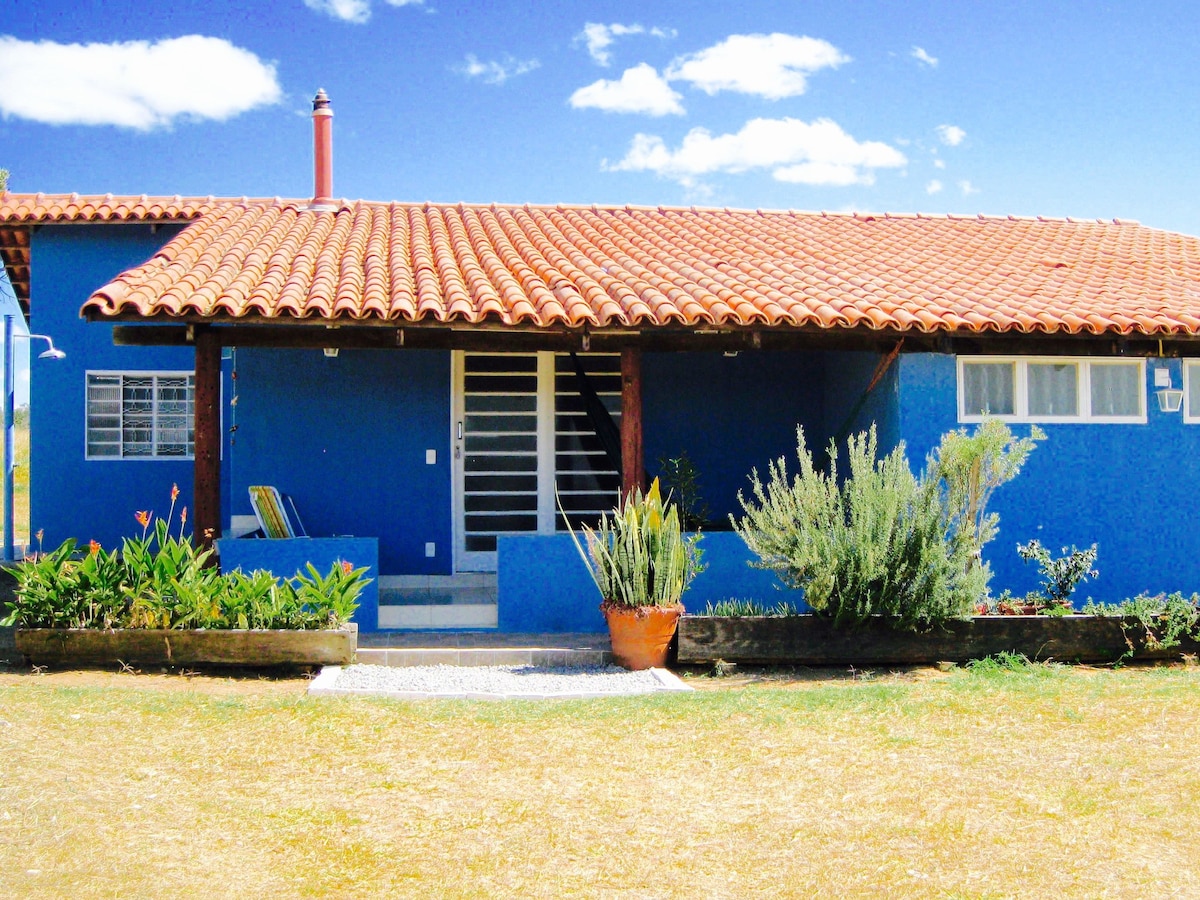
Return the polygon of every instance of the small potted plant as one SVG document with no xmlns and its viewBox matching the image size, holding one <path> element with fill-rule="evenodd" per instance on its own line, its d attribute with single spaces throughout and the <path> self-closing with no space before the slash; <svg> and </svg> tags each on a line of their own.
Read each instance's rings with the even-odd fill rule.
<svg viewBox="0 0 1200 900">
<path fill-rule="evenodd" d="M 699 535 L 684 537 L 677 508 L 662 499 L 657 478 L 646 493 L 636 488 L 608 515 L 603 515 L 596 529 L 583 525 L 587 546 L 586 552 L 572 529 L 572 538 L 602 596 L 601 610 L 609 627 L 614 657 L 619 665 L 636 670 L 663 665 L 680 616 L 684 610 L 681 597 L 700 568 Z"/>
</svg>

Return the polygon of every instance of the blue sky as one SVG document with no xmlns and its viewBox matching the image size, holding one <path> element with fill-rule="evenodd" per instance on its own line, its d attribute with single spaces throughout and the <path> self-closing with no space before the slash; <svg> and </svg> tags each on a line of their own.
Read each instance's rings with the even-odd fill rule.
<svg viewBox="0 0 1200 900">
<path fill-rule="evenodd" d="M 0 8 L 0 159 L 17 191 L 306 197 L 312 195 L 310 101 L 319 86 L 334 100 L 335 195 L 380 200 L 675 205 L 1134 218 L 1153 226 L 1200 235 L 1200 66 L 1200 16 L 1186 3 L 741 2 L 572 3 L 334 0 L 62 3 L 4 1 Z"/>
</svg>

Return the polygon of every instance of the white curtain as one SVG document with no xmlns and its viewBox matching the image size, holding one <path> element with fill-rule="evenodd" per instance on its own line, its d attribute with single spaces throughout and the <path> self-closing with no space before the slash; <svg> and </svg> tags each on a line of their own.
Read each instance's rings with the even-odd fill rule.
<svg viewBox="0 0 1200 900">
<path fill-rule="evenodd" d="M 985 363 L 969 362 L 963 364 L 963 414 L 972 416 L 979 415 L 1013 415 L 1015 411 L 1015 365 L 1011 363 Z"/>
<path fill-rule="evenodd" d="M 1074 416 L 1078 414 L 1078 365 L 1074 363 L 1030 363 L 1027 370 L 1028 384 L 1028 414 L 1035 417 L 1048 416 Z"/>
<path fill-rule="evenodd" d="M 1092 363 L 1090 367 L 1090 381 L 1091 415 L 1103 417 L 1138 417 L 1141 413 L 1139 400 L 1141 395 L 1139 373 L 1139 367 L 1136 363 L 1130 364 L 1108 364 Z"/>
</svg>

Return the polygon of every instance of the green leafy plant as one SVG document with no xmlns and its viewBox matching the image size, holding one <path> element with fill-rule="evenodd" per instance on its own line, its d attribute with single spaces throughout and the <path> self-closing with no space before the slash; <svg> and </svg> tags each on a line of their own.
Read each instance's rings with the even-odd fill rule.
<svg viewBox="0 0 1200 900">
<path fill-rule="evenodd" d="M 120 553 L 106 551 L 93 541 L 81 552 L 72 538 L 50 552 L 40 551 L 16 566 L 17 592 L 0 624 L 24 627 L 93 628 L 319 629 L 339 627 L 351 618 L 367 583 L 366 570 L 338 560 L 325 575 L 311 564 L 286 581 L 264 571 L 222 573 L 209 564 L 211 551 L 194 547 L 185 532 L 188 511 L 185 506 L 178 515 L 178 533 L 173 533 L 178 487 L 172 488 L 169 516 L 156 520 L 152 512 L 140 511 L 134 516 L 143 529 L 140 536 L 125 539 Z"/>
<path fill-rule="evenodd" d="M 757 600 L 731 598 L 718 601 L 708 601 L 702 615 L 720 617 L 784 617 L 795 616 L 800 614 L 794 604 L 789 601 L 780 601 L 774 605 L 769 605 Z"/>
<path fill-rule="evenodd" d="M 745 516 L 732 522 L 758 560 L 751 565 L 774 571 L 787 586 L 803 589 L 806 602 L 816 614 L 829 616 L 839 625 L 855 625 L 880 614 L 898 628 L 924 628 L 943 620 L 968 616 L 983 595 L 986 579 L 981 567 L 968 565 L 975 544 L 945 508 L 939 480 L 933 477 L 916 478 L 910 470 L 902 444 L 879 460 L 875 427 L 847 440 L 848 476 L 840 479 L 838 447 L 830 443 L 828 473 L 817 470 L 800 428 L 797 433 L 798 473 L 790 479 L 785 458 L 771 464 L 765 484 L 755 470 L 751 473 L 751 497 L 738 492 Z"/>
<path fill-rule="evenodd" d="M 1090 577 L 1096 577 L 1098 573 L 1093 567 L 1097 554 L 1098 545 L 1094 544 L 1086 550 L 1080 550 L 1073 545 L 1069 551 L 1063 546 L 1061 557 L 1056 558 L 1035 538 L 1026 544 L 1017 544 L 1017 552 L 1026 563 L 1033 561 L 1037 562 L 1042 578 L 1044 605 L 1051 607 L 1070 607 L 1070 597 L 1078 585 Z"/>
<path fill-rule="evenodd" d="M 996 490 L 1016 477 L 1038 442 L 1045 439 L 1045 434 L 1034 425 L 1028 438 L 1017 438 L 1005 423 L 997 419 L 989 418 L 984 420 L 971 435 L 964 429 L 952 431 L 944 435 L 930 458 L 930 472 L 944 483 L 946 507 L 958 526 L 970 536 L 975 550 L 968 565 L 986 567 L 981 558 L 982 548 L 998 534 L 999 515 L 987 511 L 988 504 Z"/>
<path fill-rule="evenodd" d="M 659 480 L 655 479 L 648 491 L 634 490 L 609 514 L 602 515 L 597 528 L 582 526 L 587 546 L 586 553 L 573 528 L 570 533 L 577 549 L 600 592 L 605 604 L 627 608 L 677 605 L 693 578 L 702 570 L 699 534 L 687 538 L 683 536 L 678 510 L 674 504 L 663 504 Z"/>
<path fill-rule="evenodd" d="M 1120 617 L 1130 655 L 1137 649 L 1136 642 L 1143 643 L 1149 650 L 1161 650 L 1179 646 L 1183 639 L 1200 639 L 1200 594 L 1193 594 L 1188 598 L 1178 591 L 1170 594 L 1144 594 L 1116 603 L 1103 603 L 1090 600 L 1082 607 L 1084 615 Z"/>
<path fill-rule="evenodd" d="M 662 480 L 668 489 L 668 498 L 674 502 L 680 513 L 682 526 L 685 531 L 698 531 L 708 525 L 709 509 L 701 494 L 699 471 L 685 450 L 681 451 L 677 456 L 659 458 Z"/>
</svg>

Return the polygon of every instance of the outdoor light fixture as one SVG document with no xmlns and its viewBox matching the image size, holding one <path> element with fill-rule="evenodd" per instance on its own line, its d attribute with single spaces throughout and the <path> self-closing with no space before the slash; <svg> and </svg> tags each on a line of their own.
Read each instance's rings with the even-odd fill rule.
<svg viewBox="0 0 1200 900">
<path fill-rule="evenodd" d="M 15 316 L 7 313 L 4 317 L 4 483 L 3 488 L 4 510 L 4 540 L 3 561 L 10 562 L 15 560 L 14 543 L 14 516 L 13 512 L 15 457 L 15 366 L 14 339 L 19 338 L 44 340 L 49 348 L 38 355 L 38 359 L 64 359 L 66 354 L 55 347 L 53 341 L 48 335 L 27 333 L 18 335 L 13 329 Z"/>
<path fill-rule="evenodd" d="M 1155 391 L 1160 411 L 1167 413 L 1174 413 L 1179 411 L 1182 405 L 1183 391 L 1172 387 L 1170 369 L 1164 366 L 1159 366 L 1154 368 L 1154 386 L 1159 389 Z"/>
<path fill-rule="evenodd" d="M 1167 387 L 1156 391 L 1156 395 L 1160 410 L 1165 413 L 1176 413 L 1181 409 L 1184 390 Z"/>
</svg>

